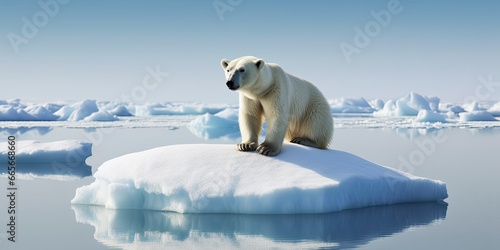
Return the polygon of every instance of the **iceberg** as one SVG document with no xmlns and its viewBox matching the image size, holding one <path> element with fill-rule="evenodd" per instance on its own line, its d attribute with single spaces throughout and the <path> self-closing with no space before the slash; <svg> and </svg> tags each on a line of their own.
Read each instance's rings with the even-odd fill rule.
<svg viewBox="0 0 500 250">
<path fill-rule="evenodd" d="M 425 110 L 420 110 L 417 115 L 417 116 L 414 121 L 415 122 L 439 122 L 443 123 L 447 122 L 446 117 L 445 115 L 431 111 Z"/>
<path fill-rule="evenodd" d="M 281 154 L 275 157 L 267 157 L 251 152 L 240 152 L 235 149 L 235 145 L 211 144 L 175 145 L 161 147 L 117 157 L 102 164 L 94 175 L 95 181 L 89 185 L 78 188 L 71 204 L 99 205 L 112 209 L 136 209 L 166 211 L 182 213 L 227 213 L 250 214 L 289 214 L 324 213 L 371 206 L 413 202 L 439 201 L 448 197 L 445 183 L 438 181 L 414 176 L 395 169 L 378 165 L 346 152 L 335 150 L 320 150 L 299 145 L 285 143 Z"/>
<path fill-rule="evenodd" d="M 99 111 L 95 100 L 85 100 L 80 102 L 73 105 L 73 110 L 71 114 L 67 119 L 67 120 L 72 121 L 78 121 L 83 120 L 87 117 L 94 113 Z"/>
<path fill-rule="evenodd" d="M 378 111 L 373 112 L 373 115 L 381 117 L 388 116 L 416 116 L 420 110 L 437 111 L 439 104 L 440 99 L 436 97 L 424 97 L 415 93 L 411 92 L 406 96 L 401 98 L 395 101 L 391 100 L 387 101 L 382 109 Z"/>
<path fill-rule="evenodd" d="M 500 102 L 498 102 L 496 103 L 486 111 L 489 111 L 487 112 L 493 115 L 494 116 L 500 116 Z"/>
</svg>

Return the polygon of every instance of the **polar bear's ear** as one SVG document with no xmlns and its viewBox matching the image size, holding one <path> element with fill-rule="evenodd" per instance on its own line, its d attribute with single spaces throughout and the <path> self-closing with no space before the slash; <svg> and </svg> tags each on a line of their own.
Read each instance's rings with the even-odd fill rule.
<svg viewBox="0 0 500 250">
<path fill-rule="evenodd" d="M 264 67 L 264 61 L 262 59 L 258 59 L 260 60 L 255 61 L 255 64 L 259 70 L 262 69 L 263 65 Z"/>
<path fill-rule="evenodd" d="M 226 59 L 222 59 L 221 61 L 221 65 L 223 69 L 226 69 L 230 62 L 230 60 Z"/>
</svg>

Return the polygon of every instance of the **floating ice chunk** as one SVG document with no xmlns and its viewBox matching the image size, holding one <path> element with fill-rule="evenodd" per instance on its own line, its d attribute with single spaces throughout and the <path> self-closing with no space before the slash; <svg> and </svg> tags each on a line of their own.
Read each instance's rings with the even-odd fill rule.
<svg viewBox="0 0 500 250">
<path fill-rule="evenodd" d="M 223 137 L 236 138 L 240 137 L 238 125 L 238 112 L 236 109 L 228 108 L 214 115 L 208 114 L 208 113 L 198 117 L 193 120 L 187 125 L 190 131 L 198 137 L 206 139 L 213 139 Z"/>
<path fill-rule="evenodd" d="M 0 105 L 0 121 L 25 121 L 34 120 L 34 117 L 25 112 L 24 110 L 20 109 L 15 109 L 9 105 Z"/>
<path fill-rule="evenodd" d="M 164 104 L 156 103 L 149 103 L 144 105 L 136 106 L 135 108 L 137 116 L 158 115 L 196 115 L 208 113 L 210 114 L 214 114 L 232 106 L 225 104 L 215 104 L 193 103 L 168 103 Z"/>
<path fill-rule="evenodd" d="M 50 103 L 49 103 L 42 104 L 43 107 L 51 113 L 54 113 L 61 109 L 63 107 L 67 105 L 64 104 Z"/>
<path fill-rule="evenodd" d="M 491 114 L 486 111 L 470 111 L 472 112 L 467 112 L 459 113 L 460 121 L 497 121 L 493 116 L 492 114 Z"/>
<path fill-rule="evenodd" d="M 421 110 L 420 110 L 417 116 L 414 121 L 417 122 L 440 122 L 444 123 L 448 121 L 446 121 L 446 116 L 442 114 L 434 112 L 435 111 Z"/>
<path fill-rule="evenodd" d="M 239 122 L 214 115 L 208 114 L 206 114 L 198 117 L 191 121 L 188 125 L 188 127 L 201 128 L 217 128 L 224 129 L 228 127 L 234 127 L 238 125 L 238 123 Z"/>
<path fill-rule="evenodd" d="M 129 111 L 124 105 L 119 105 L 108 112 L 111 114 L 117 116 L 133 116 Z"/>
<path fill-rule="evenodd" d="M 458 114 L 450 110 L 450 112 L 449 110 L 446 114 L 446 118 L 453 120 L 455 120 L 459 119 L 459 118 Z"/>
<path fill-rule="evenodd" d="M 464 110 L 469 112 L 476 111 L 482 111 L 486 110 L 484 108 L 480 108 L 478 102 L 476 101 L 471 102 L 473 103 L 464 104 L 463 106 Z"/>
<path fill-rule="evenodd" d="M 238 121 L 239 113 L 238 114 L 238 109 L 234 108 L 227 108 L 215 114 L 215 116 L 216 116 L 230 120 L 234 121 Z"/>
<path fill-rule="evenodd" d="M 40 121 L 53 121 L 58 120 L 59 116 L 55 115 L 44 107 L 39 105 L 32 105 L 34 106 L 30 106 L 24 109 L 27 113 L 34 117 L 35 120 Z"/>
<path fill-rule="evenodd" d="M 71 114 L 67 120 L 70 121 L 78 121 L 82 120 L 91 115 L 91 114 L 99 111 L 95 100 L 84 100 L 73 105 L 74 110 Z"/>
<path fill-rule="evenodd" d="M 397 100 L 397 101 L 390 100 L 386 102 L 383 109 L 373 113 L 374 116 L 416 116 L 420 110 L 432 110 L 427 99 L 420 95 L 412 92 L 406 96 Z M 439 98 L 433 98 L 433 106 L 437 111 L 439 104 Z"/>
<path fill-rule="evenodd" d="M 330 101 L 331 108 L 331 112 L 334 113 L 371 113 L 374 111 L 370 104 L 363 98 L 341 98 L 340 100 L 336 100 Z"/>
<path fill-rule="evenodd" d="M 427 101 L 429 105 L 431 111 L 433 111 L 438 112 L 439 110 L 440 98 L 436 97 L 424 97 Z"/>
<path fill-rule="evenodd" d="M 64 106 L 59 109 L 59 110 L 54 113 L 54 115 L 59 116 L 59 118 L 58 120 L 62 121 L 66 121 L 72 114 L 75 109 L 73 107 L 69 106 Z"/>
<path fill-rule="evenodd" d="M 85 121 L 115 121 L 119 120 L 116 116 L 112 115 L 106 111 L 102 110 L 100 110 L 88 116 L 83 119 Z"/>
<path fill-rule="evenodd" d="M 235 109 L 226 109 L 222 111 L 213 115 L 208 113 L 205 114 L 196 118 L 188 124 L 189 127 L 202 128 L 219 128 L 224 129 L 228 127 L 238 127 L 238 111 Z"/>
<path fill-rule="evenodd" d="M 488 113 L 492 114 L 494 116 L 500 116 L 500 102 L 498 102 L 493 105 L 493 106 L 488 109 Z"/>
<path fill-rule="evenodd" d="M 204 145 L 181 145 L 167 146 L 122 156 L 103 163 L 93 177 L 97 179 L 89 185 L 77 189 L 71 204 L 93 204 L 115 209 L 138 209 L 172 211 L 183 213 L 232 213 L 265 214 L 324 213 L 347 209 L 386 204 L 443 200 L 448 196 L 444 182 L 418 177 L 372 163 L 349 153 L 335 150 L 321 150 L 293 144 L 285 144 L 282 153 L 276 157 L 266 157 L 253 152 L 238 152 L 233 145 Z"/>
<path fill-rule="evenodd" d="M 458 105 L 452 104 L 446 104 L 442 106 L 442 109 L 445 110 L 453 112 L 454 114 L 463 113 L 461 112 L 466 112 L 466 110 L 462 107 Z"/>
<path fill-rule="evenodd" d="M 91 143 L 87 142 L 72 140 L 67 140 L 51 142 L 38 142 L 29 140 L 31 141 L 17 141 L 16 145 L 16 163 L 41 163 L 64 162 L 84 162 L 91 154 Z M 0 157 L 7 159 L 8 149 L 7 142 L 0 142 Z"/>
<path fill-rule="evenodd" d="M 374 110 L 374 111 L 376 110 L 380 110 L 384 108 L 384 101 L 380 99 L 374 99 L 369 102 L 371 106 Z"/>
</svg>

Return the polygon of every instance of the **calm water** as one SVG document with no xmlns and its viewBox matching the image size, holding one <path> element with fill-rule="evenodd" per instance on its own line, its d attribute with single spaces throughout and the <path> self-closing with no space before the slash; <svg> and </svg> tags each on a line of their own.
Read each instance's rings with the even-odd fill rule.
<svg viewBox="0 0 500 250">
<path fill-rule="evenodd" d="M 348 248 L 381 249 L 496 249 L 500 228 L 500 200 L 498 178 L 500 174 L 500 163 L 498 155 L 500 151 L 500 129 L 484 129 L 478 130 L 457 128 L 437 131 L 421 130 L 365 129 L 337 129 L 333 148 L 350 152 L 377 163 L 398 168 L 416 175 L 446 181 L 449 195 L 445 203 L 404 204 L 349 210 L 336 213 L 311 215 L 187 215 L 159 212 L 126 210 L 116 211 L 90 206 L 71 206 L 70 201 L 73 197 L 76 188 L 92 182 L 92 177 L 66 179 L 34 178 L 18 180 L 17 243 L 6 241 L 7 207 L 6 195 L 0 196 L 0 249 L 66 249 L 159 248 L 240 248 L 247 249 L 270 248 L 314 248 L 337 249 Z M 116 129 L 87 129 L 44 128 L 35 130 L 1 130 L 0 135 L 5 139 L 10 134 L 18 133 L 18 140 L 52 141 L 68 139 L 93 140 L 93 156 L 86 161 L 94 173 L 104 161 L 124 154 L 159 146 L 184 143 L 235 143 L 234 135 L 208 141 L 197 137 L 185 128 L 174 130 L 156 128 Z M 7 191 L 7 178 L 0 178 L 0 187 Z M 86 171 L 66 171 L 72 175 L 86 176 Z"/>
</svg>

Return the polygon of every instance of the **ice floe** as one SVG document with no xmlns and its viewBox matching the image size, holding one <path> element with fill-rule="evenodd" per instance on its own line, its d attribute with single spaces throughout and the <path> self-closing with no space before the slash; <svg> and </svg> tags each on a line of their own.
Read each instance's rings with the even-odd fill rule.
<svg viewBox="0 0 500 250">
<path fill-rule="evenodd" d="M 95 174 L 95 182 L 77 189 L 71 204 L 86 204 L 97 205 L 115 209 L 137 209 L 171 211 L 182 213 L 224 213 L 271 214 L 323 213 L 370 206 L 411 202 L 438 201 L 447 198 L 446 185 L 442 182 L 414 176 L 397 170 L 372 163 L 349 153 L 333 150 L 320 150 L 293 144 L 285 144 L 282 153 L 276 157 L 266 157 L 253 152 L 240 152 L 235 149 L 235 145 L 205 144 L 167 146 L 122 156 L 103 163 Z"/>
<path fill-rule="evenodd" d="M 15 153 L 16 173 L 23 178 L 44 177 L 62 180 L 85 177 L 91 175 L 91 167 L 86 164 L 86 159 L 92 155 L 91 147 L 92 143 L 73 140 L 65 140 L 63 141 L 44 142 L 30 141 L 17 141 L 15 145 L 16 149 Z M 0 158 L 8 159 L 8 147 L 7 142 L 0 142 Z M 0 174 L 7 174 L 7 161 L 0 164 L 1 169 Z"/>
</svg>

